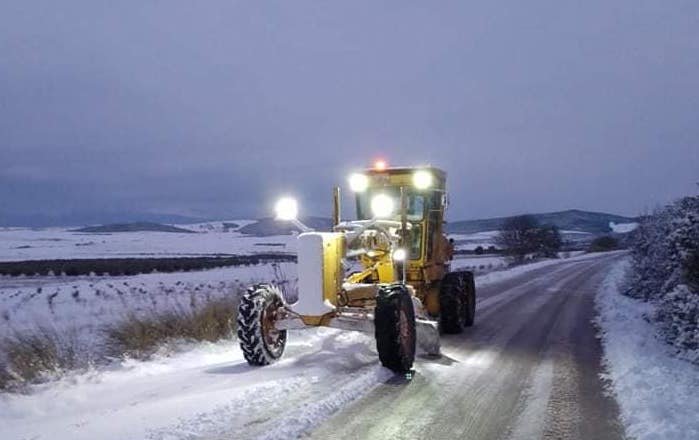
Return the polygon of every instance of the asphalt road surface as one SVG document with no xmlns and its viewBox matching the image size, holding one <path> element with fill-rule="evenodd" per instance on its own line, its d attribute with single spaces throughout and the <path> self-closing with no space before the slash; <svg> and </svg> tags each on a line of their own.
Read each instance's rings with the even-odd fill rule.
<svg viewBox="0 0 699 440">
<path fill-rule="evenodd" d="M 393 378 L 335 414 L 312 432 L 311 438 L 379 439 L 624 439 L 617 402 L 605 394 L 601 373 L 601 348 L 594 325 L 594 295 L 608 268 L 620 256 L 605 255 L 595 259 L 559 264 L 536 270 L 506 281 L 479 289 L 476 324 L 461 335 L 443 336 L 442 343 L 444 356 L 440 359 L 418 359 L 413 379 Z"/>
</svg>

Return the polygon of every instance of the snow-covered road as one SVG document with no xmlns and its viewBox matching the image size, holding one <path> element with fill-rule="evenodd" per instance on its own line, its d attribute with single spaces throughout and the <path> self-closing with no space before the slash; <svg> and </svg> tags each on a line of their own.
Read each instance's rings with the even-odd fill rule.
<svg viewBox="0 0 699 440">
<path fill-rule="evenodd" d="M 398 439 L 432 438 L 437 439 L 471 438 L 476 439 L 623 439 L 616 401 L 606 395 L 601 379 L 601 347 L 591 320 L 594 316 L 594 295 L 609 266 L 620 255 L 603 255 L 594 258 L 551 265 L 481 288 L 476 325 L 463 334 L 443 337 L 444 358 L 433 361 L 424 359 L 417 363 L 417 374 L 410 384 L 382 384 L 316 428 L 312 434 L 312 438 L 375 439 L 385 438 Z"/>
<path fill-rule="evenodd" d="M 293 332 L 283 361 L 269 367 L 253 368 L 246 365 L 236 344 L 231 341 L 197 347 L 176 356 L 143 363 L 134 361 L 112 371 L 72 377 L 41 387 L 29 395 L 3 395 L 0 399 L 0 437 L 4 439 L 209 439 L 294 438 L 305 434 L 319 438 L 539 438 L 621 438 L 617 404 L 604 394 L 600 378 L 600 345 L 592 325 L 594 294 L 609 265 L 620 256 L 612 254 L 544 264 L 478 279 L 479 300 L 476 326 L 461 335 L 443 337 L 443 358 L 416 360 L 416 376 L 409 382 L 378 366 L 373 339 L 361 334 L 324 329 Z"/>
</svg>

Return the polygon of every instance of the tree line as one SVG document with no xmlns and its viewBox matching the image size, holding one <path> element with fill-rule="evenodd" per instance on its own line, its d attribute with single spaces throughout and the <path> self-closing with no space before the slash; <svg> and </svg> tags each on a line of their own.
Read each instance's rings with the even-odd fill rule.
<svg viewBox="0 0 699 440">
<path fill-rule="evenodd" d="M 531 215 L 522 215 L 506 219 L 496 239 L 496 244 L 510 260 L 514 264 L 520 264 L 529 258 L 547 258 L 556 257 L 563 244 L 559 229 L 554 225 L 542 225 Z"/>
</svg>

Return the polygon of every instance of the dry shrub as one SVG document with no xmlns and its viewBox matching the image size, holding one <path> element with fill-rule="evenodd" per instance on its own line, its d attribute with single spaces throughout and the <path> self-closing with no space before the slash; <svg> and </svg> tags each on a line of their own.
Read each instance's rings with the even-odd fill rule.
<svg viewBox="0 0 699 440">
<path fill-rule="evenodd" d="M 153 355 L 160 347 L 177 340 L 214 342 L 232 336 L 235 330 L 235 326 L 238 302 L 236 298 L 222 298 L 213 300 L 198 308 L 191 310 L 178 310 L 159 313 L 144 317 L 134 315 L 130 315 L 122 321 L 106 329 L 106 346 L 108 354 L 115 356 L 125 356 L 141 359 L 145 359 Z"/>
<path fill-rule="evenodd" d="M 76 333 L 70 333 L 60 334 L 53 329 L 45 327 L 39 327 L 32 332 L 16 333 L 0 340 L 0 390 L 17 390 L 28 384 L 41 382 L 45 379 L 59 375 L 63 371 L 79 369 L 88 366 L 91 360 L 80 350 L 80 345 Z"/>
</svg>

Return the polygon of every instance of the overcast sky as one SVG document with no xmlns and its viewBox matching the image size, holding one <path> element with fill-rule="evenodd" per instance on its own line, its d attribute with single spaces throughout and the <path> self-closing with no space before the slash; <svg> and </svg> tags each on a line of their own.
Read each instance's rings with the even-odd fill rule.
<svg viewBox="0 0 699 440">
<path fill-rule="evenodd" d="M 306 213 L 329 215 L 331 185 L 346 183 L 346 174 L 382 155 L 393 165 L 430 164 L 444 168 L 449 175 L 452 220 L 576 208 L 634 214 L 696 191 L 699 178 L 699 1 L 554 1 L 500 2 L 254 1 L 3 1 L 0 5 L 0 211 L 54 215 L 74 211 L 145 211 L 216 217 L 266 215 L 277 194 L 297 194 Z"/>
</svg>

